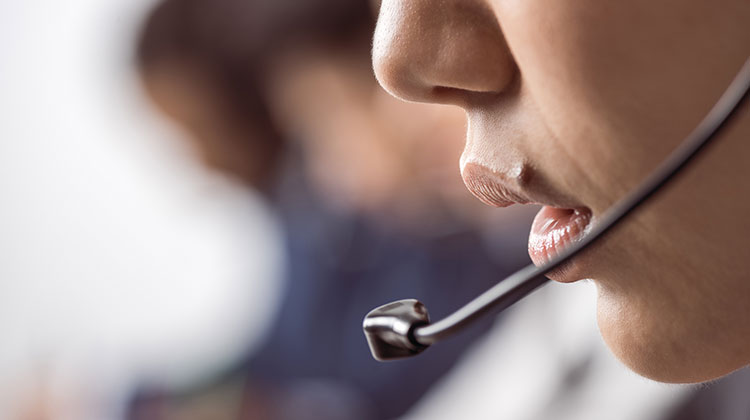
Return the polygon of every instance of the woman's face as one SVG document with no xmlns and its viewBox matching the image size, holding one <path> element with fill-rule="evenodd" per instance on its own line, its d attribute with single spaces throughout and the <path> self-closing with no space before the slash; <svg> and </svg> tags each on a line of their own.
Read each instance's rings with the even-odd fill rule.
<svg viewBox="0 0 750 420">
<path fill-rule="evenodd" d="M 529 235 L 530 254 L 536 263 L 544 262 L 577 236 L 636 185 L 688 134 L 716 101 L 750 53 L 750 3 L 746 0 L 558 0 L 383 0 L 373 47 L 374 70 L 381 84 L 394 95 L 410 100 L 456 104 L 465 109 L 470 123 L 460 166 L 466 186 L 486 203 L 502 207 L 516 202 L 544 204 Z M 622 361 L 644 376 L 671 382 L 692 382 L 713 378 L 750 363 L 750 256 L 746 243 L 750 230 L 750 117 L 746 110 L 712 150 L 671 187 L 594 248 L 551 277 L 564 282 L 592 278 L 599 288 L 598 321 L 605 340 Z"/>
</svg>

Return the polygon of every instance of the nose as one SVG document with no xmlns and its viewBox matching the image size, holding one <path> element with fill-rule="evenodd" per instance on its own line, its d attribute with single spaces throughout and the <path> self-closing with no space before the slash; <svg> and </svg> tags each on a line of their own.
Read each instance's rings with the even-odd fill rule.
<svg viewBox="0 0 750 420">
<path fill-rule="evenodd" d="M 413 101 L 463 105 L 479 97 L 502 93 L 513 81 L 517 68 L 492 8 L 485 0 L 383 0 L 373 42 L 373 64 L 376 76 L 383 87 L 394 96 Z"/>
</svg>

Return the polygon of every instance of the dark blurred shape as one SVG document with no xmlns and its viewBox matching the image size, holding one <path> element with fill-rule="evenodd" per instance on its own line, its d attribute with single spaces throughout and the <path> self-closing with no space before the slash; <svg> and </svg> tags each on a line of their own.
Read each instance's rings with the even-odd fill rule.
<svg viewBox="0 0 750 420">
<path fill-rule="evenodd" d="M 697 390 L 667 418 L 671 420 L 745 420 L 750 419 L 750 371 L 747 367 L 711 383 L 699 385 Z"/>
<path fill-rule="evenodd" d="M 286 0 L 270 1 L 224 0 L 167 0 L 158 5 L 146 21 L 136 55 L 138 67 L 145 76 L 146 86 L 149 90 L 165 82 L 190 84 L 194 95 L 204 95 L 205 109 L 186 108 L 175 104 L 166 104 L 162 109 L 186 126 L 200 143 L 197 148 L 206 163 L 263 189 L 268 183 L 282 154 L 285 141 L 273 121 L 264 89 L 268 59 L 283 50 L 313 43 L 335 47 L 354 48 L 370 41 L 373 23 L 368 5 L 362 1 L 331 0 L 299 1 Z M 157 101 L 174 99 L 170 95 L 151 91 Z M 163 88 L 173 93 L 181 87 L 168 85 Z"/>
<path fill-rule="evenodd" d="M 262 192 L 278 214 L 285 233 L 288 287 L 274 324 L 260 349 L 213 379 L 183 390 L 163 389 L 147 382 L 133 397 L 131 419 L 256 418 L 287 419 L 379 419 L 400 416 L 430 388 L 493 323 L 488 319 L 420 358 L 386 365 L 373 361 L 361 331 L 362 316 L 372 308 L 400 297 L 416 297 L 435 310 L 434 317 L 444 316 L 528 260 L 523 245 L 497 259 L 482 236 L 483 207 L 464 190 L 456 168 L 463 132 L 463 116 L 453 111 L 400 103 L 379 90 L 369 65 L 370 39 L 374 23 L 370 3 L 364 0 L 166 0 L 155 9 L 145 25 L 137 52 L 138 67 L 148 92 L 162 110 L 186 128 L 194 148 L 205 163 Z M 525 243 L 522 229 L 503 242 Z"/>
</svg>

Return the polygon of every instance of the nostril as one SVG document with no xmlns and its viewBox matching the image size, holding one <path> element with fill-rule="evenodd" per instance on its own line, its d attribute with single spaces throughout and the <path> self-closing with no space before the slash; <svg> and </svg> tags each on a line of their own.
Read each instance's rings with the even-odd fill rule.
<svg viewBox="0 0 750 420">
<path fill-rule="evenodd" d="M 434 86 L 431 91 L 431 97 L 434 98 L 434 102 L 441 103 L 448 103 L 457 105 L 462 106 L 467 102 L 467 96 L 465 91 L 461 89 L 452 87 L 440 86 Z"/>
<path fill-rule="evenodd" d="M 498 95 L 507 93 L 509 89 L 499 90 L 474 90 L 443 86 L 434 86 L 430 96 L 434 98 L 433 102 L 448 104 L 454 104 L 464 107 L 468 106 L 472 103 L 476 103 L 494 98 Z"/>
</svg>

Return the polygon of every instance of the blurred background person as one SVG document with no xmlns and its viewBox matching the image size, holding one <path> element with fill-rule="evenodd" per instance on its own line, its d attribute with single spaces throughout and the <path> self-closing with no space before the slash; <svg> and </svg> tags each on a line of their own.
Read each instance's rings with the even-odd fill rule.
<svg viewBox="0 0 750 420">
<path fill-rule="evenodd" d="M 433 316 L 444 316 L 529 260 L 523 249 L 524 234 L 514 229 L 529 222 L 531 214 L 524 210 L 493 218 L 464 188 L 455 165 L 462 146 L 464 114 L 452 108 L 401 103 L 378 88 L 370 67 L 370 41 L 375 19 L 368 1 L 330 0 L 283 1 L 273 0 L 168 0 L 158 5 L 145 23 L 137 48 L 137 61 L 147 93 L 164 112 L 181 125 L 200 159 L 207 165 L 264 194 L 284 227 L 287 261 L 286 293 L 262 346 L 212 380 L 187 389 L 166 389 L 157 383 L 145 384 L 135 395 L 131 413 L 133 419 L 187 418 L 360 419 L 392 418 L 402 414 L 457 361 L 466 348 L 493 324 L 490 319 L 417 359 L 384 364 L 372 360 L 361 330 L 362 316 L 375 306 L 410 295 L 437 309 Z M 491 222 L 492 242 L 482 234 Z"/>
</svg>

